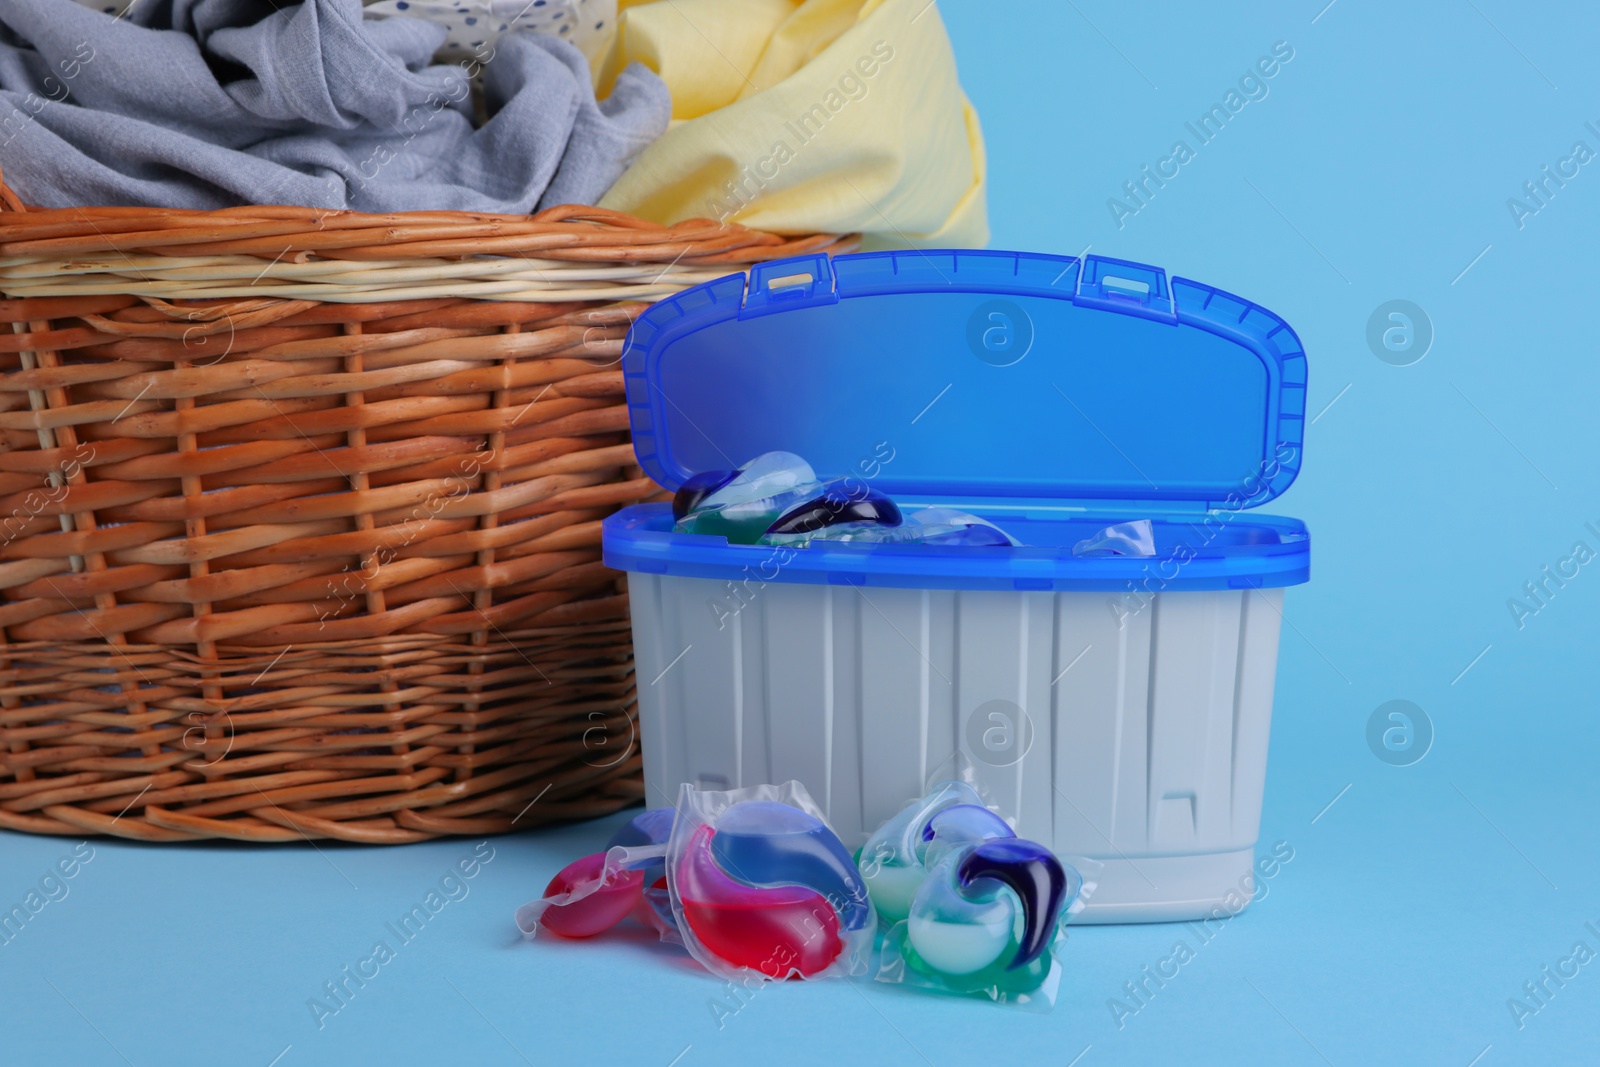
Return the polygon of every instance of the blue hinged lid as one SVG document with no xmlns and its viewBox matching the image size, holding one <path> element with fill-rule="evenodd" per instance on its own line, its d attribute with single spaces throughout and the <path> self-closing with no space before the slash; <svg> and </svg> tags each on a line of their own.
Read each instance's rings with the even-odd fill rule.
<svg viewBox="0 0 1600 1067">
<path fill-rule="evenodd" d="M 1299 472 L 1305 418 L 1306 358 L 1295 332 L 1279 317 L 1251 302 L 1148 266 L 1106 258 L 963 250 L 803 256 L 764 264 L 700 286 L 658 302 L 636 320 L 625 345 L 623 364 L 635 451 L 646 474 L 671 489 L 699 470 L 736 468 L 762 452 L 783 449 L 806 457 L 821 477 L 857 475 L 897 500 L 1020 515 L 1097 508 L 1152 514 L 1254 506 L 1282 494 Z"/>
</svg>

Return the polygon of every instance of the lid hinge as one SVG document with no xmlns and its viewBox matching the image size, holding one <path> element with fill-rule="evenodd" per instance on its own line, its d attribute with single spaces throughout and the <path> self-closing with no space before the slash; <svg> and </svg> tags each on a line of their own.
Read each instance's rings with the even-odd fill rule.
<svg viewBox="0 0 1600 1067">
<path fill-rule="evenodd" d="M 1177 316 L 1164 269 L 1101 256 L 1083 256 L 1078 288 L 1071 299 L 1075 305 L 1112 311 L 1176 325 Z"/>
<path fill-rule="evenodd" d="M 835 289 L 835 277 L 830 256 L 825 252 L 756 264 L 751 268 L 745 301 L 738 317 L 742 319 L 799 308 L 837 303 L 839 298 Z"/>
</svg>

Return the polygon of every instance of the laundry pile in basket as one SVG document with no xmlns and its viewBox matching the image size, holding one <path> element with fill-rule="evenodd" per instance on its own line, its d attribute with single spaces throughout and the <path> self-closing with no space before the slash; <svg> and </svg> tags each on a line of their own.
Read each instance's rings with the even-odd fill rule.
<svg viewBox="0 0 1600 1067">
<path fill-rule="evenodd" d="M 525 213 L 564 203 L 597 204 L 663 223 L 707 216 L 779 232 L 860 232 L 886 243 L 979 244 L 986 239 L 983 148 L 977 121 L 957 82 L 953 55 L 937 12 L 918 0 L 439 0 L 303 0 L 7 0 L 0 8 L 0 168 L 24 201 L 38 206 L 123 205 L 215 209 L 244 204 L 286 204 L 367 211 L 442 210 Z"/>
</svg>

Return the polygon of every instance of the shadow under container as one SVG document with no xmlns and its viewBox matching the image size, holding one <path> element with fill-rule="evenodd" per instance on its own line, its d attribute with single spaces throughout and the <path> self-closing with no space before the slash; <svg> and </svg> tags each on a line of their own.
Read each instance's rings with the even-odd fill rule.
<svg viewBox="0 0 1600 1067">
<path fill-rule="evenodd" d="M 681 782 L 719 789 L 798 778 L 853 848 L 935 777 L 967 766 L 1021 835 L 1104 864 L 1082 922 L 1168 921 L 1236 911 L 1252 895 L 1284 588 L 1309 580 L 1309 537 L 1302 522 L 1247 512 L 1284 491 L 1300 469 L 1307 363 L 1295 333 L 1276 315 L 1237 297 L 1133 263 L 1016 253 L 951 251 L 797 257 L 707 284 L 660 302 L 632 326 L 623 360 L 634 445 L 642 469 L 664 486 L 780 448 L 805 456 L 822 476 L 845 476 L 844 491 L 883 491 L 903 507 L 955 506 L 1001 525 L 1023 548 L 813 542 L 801 548 L 730 544 L 720 537 L 675 533 L 669 504 L 634 505 L 603 523 L 605 563 L 629 573 L 647 803 L 670 804 Z M 1077 557 L 1072 547 L 1111 523 L 1151 518 L 1157 552 L 1151 557 Z"/>
</svg>

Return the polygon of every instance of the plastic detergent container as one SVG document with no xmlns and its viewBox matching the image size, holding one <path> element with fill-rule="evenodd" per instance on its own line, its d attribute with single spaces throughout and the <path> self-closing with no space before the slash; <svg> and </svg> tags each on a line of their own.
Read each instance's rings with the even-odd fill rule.
<svg viewBox="0 0 1600 1067">
<path fill-rule="evenodd" d="M 623 360 L 634 447 L 643 470 L 670 490 L 698 471 L 735 468 L 772 449 L 805 456 L 821 478 L 840 477 L 892 496 L 906 513 L 925 506 L 956 507 L 997 523 L 1024 547 L 827 543 L 784 549 L 675 532 L 668 503 L 630 506 L 604 522 L 604 562 L 629 573 L 647 802 L 672 804 L 683 781 L 714 789 L 799 779 L 852 848 L 936 777 L 965 765 L 1021 835 L 1103 863 L 1085 921 L 1159 921 L 1233 913 L 1252 892 L 1284 587 L 1308 581 L 1310 540 L 1302 522 L 1247 511 L 1284 492 L 1301 467 L 1307 359 L 1293 330 L 1269 310 L 1212 288 L 1119 260 L 980 251 L 913 251 L 780 260 L 691 289 L 652 306 L 631 328 Z M 1075 556 L 1073 546 L 1113 522 L 1152 519 L 1155 556 Z"/>
</svg>

